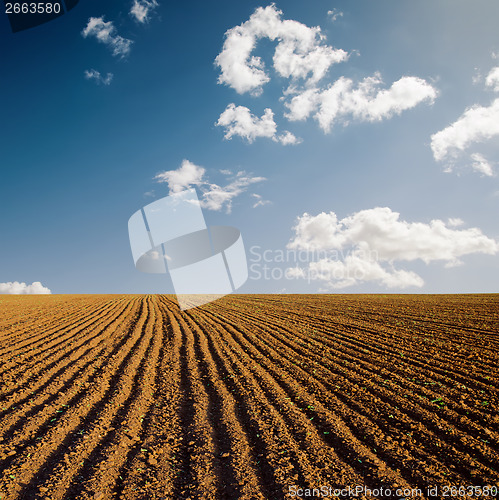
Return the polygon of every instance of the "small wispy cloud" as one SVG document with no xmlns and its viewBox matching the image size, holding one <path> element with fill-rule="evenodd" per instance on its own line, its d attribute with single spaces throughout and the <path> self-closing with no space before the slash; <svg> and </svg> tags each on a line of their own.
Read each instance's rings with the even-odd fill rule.
<svg viewBox="0 0 499 500">
<path fill-rule="evenodd" d="M 103 17 L 90 17 L 86 26 L 81 33 L 84 38 L 93 37 L 98 41 L 106 45 L 112 52 L 114 56 L 124 57 L 128 55 L 131 49 L 132 41 L 117 34 L 117 31 L 112 21 L 105 22 Z"/>
<path fill-rule="evenodd" d="M 209 210 L 218 211 L 225 209 L 227 213 L 231 213 L 233 200 L 246 191 L 253 184 L 267 180 L 263 177 L 254 176 L 243 171 L 240 171 L 235 174 L 228 170 L 224 170 L 223 174 L 229 177 L 228 183 L 223 186 L 209 182 L 205 176 L 206 169 L 193 163 L 188 160 L 183 160 L 181 166 L 175 170 L 165 171 L 156 175 L 154 179 L 158 182 L 168 184 L 170 194 L 179 193 L 191 187 L 198 187 L 202 194 L 201 199 L 201 206 Z"/>
<path fill-rule="evenodd" d="M 335 8 L 332 8 L 334 9 L 328 11 L 328 13 L 327 13 L 330 18 L 332 22 L 336 21 L 338 18 L 343 16 L 343 12 L 342 12 Z"/>
<path fill-rule="evenodd" d="M 264 200 L 261 195 L 254 193 L 253 193 L 250 195 L 256 199 L 256 201 L 253 205 L 253 208 L 257 208 L 259 206 L 264 206 L 268 204 L 271 204 L 272 202 L 268 200 Z"/>
<path fill-rule="evenodd" d="M 491 177 L 495 175 L 493 167 L 491 163 L 484 156 L 479 153 L 475 153 L 470 156 L 472 162 L 472 169 L 477 172 L 478 172 L 484 176 Z"/>
<path fill-rule="evenodd" d="M 106 86 L 111 84 L 113 78 L 113 74 L 111 73 L 106 73 L 108 74 L 104 77 L 102 76 L 100 72 L 94 69 L 89 69 L 91 70 L 86 70 L 84 71 L 84 75 L 87 80 L 92 80 L 99 84 L 101 84 L 106 85 Z"/>
<path fill-rule="evenodd" d="M 130 14 L 134 19 L 140 23 L 145 23 L 149 21 L 150 15 L 153 10 L 157 8 L 159 4 L 156 0 L 134 0 L 130 12 Z"/>
<path fill-rule="evenodd" d="M 206 183 L 206 185 L 201 187 L 201 190 L 203 194 L 201 203 L 202 207 L 206 208 L 210 210 L 219 211 L 225 208 L 226 213 L 230 213 L 232 209 L 232 201 L 246 191 L 250 185 L 267 180 L 263 177 L 258 177 L 247 174 L 243 171 L 238 171 L 233 177 L 229 183 L 224 186 L 220 186 L 213 183 Z"/>
</svg>

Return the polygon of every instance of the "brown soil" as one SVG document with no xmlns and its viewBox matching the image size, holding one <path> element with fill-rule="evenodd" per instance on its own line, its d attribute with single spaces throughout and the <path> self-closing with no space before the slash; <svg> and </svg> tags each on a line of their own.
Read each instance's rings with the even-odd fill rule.
<svg viewBox="0 0 499 500">
<path fill-rule="evenodd" d="M 355 498 L 395 498 L 397 488 L 422 491 L 401 498 L 445 498 L 444 486 L 478 487 L 472 495 L 456 494 L 455 498 L 499 497 L 480 488 L 499 485 L 499 295 L 233 295 L 195 309 L 180 313 L 172 296 L 0 296 L 0 500 L 219 499 L 283 499 L 302 488 L 302 497 L 315 488 L 345 489 L 362 486 L 371 490 L 390 489 L 392 496 L 362 492 Z M 427 495 L 427 486 L 438 486 L 438 496 Z M 346 490 L 340 498 L 353 497 Z"/>
</svg>

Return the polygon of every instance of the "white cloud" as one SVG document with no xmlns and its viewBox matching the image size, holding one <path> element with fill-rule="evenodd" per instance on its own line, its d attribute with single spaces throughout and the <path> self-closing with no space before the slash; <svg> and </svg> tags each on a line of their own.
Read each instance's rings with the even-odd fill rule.
<svg viewBox="0 0 499 500">
<path fill-rule="evenodd" d="M 15 282 L 0 283 L 0 294 L 51 294 L 51 292 L 48 288 L 43 286 L 40 282 L 34 282 L 30 285 L 23 283 Z"/>
<path fill-rule="evenodd" d="M 297 144 L 301 142 L 301 139 L 297 138 L 289 131 L 284 131 L 283 134 L 277 135 L 277 126 L 274 120 L 274 114 L 270 108 L 266 108 L 263 115 L 259 118 L 250 112 L 249 108 L 242 106 L 237 106 L 232 102 L 222 113 L 215 125 L 224 127 L 225 131 L 224 137 L 229 140 L 234 136 L 239 136 L 251 143 L 257 138 L 262 137 L 269 138 L 284 145 Z"/>
<path fill-rule="evenodd" d="M 343 12 L 342 12 L 335 8 L 332 9 L 327 12 L 328 16 L 330 16 L 331 21 L 335 22 L 338 18 L 343 16 Z"/>
<path fill-rule="evenodd" d="M 145 23 L 149 20 L 149 16 L 152 11 L 158 6 L 158 2 L 155 0 L 134 0 L 130 11 L 130 15 L 134 18 L 141 23 Z"/>
<path fill-rule="evenodd" d="M 376 208 L 363 210 L 343 219 L 339 220 L 334 212 L 323 213 L 313 216 L 306 213 L 297 219 L 294 229 L 294 237 L 288 245 L 289 249 L 309 252 L 311 257 L 307 267 L 302 269 L 302 274 L 325 283 L 329 288 L 341 288 L 368 281 L 378 282 L 388 287 L 423 286 L 423 279 L 412 271 L 396 269 L 393 264 L 397 261 L 422 261 L 427 264 L 434 261 L 443 261 L 447 267 L 461 264 L 460 257 L 474 253 L 481 253 L 493 255 L 499 252 L 499 243 L 483 234 L 479 228 L 459 229 L 452 228 L 463 223 L 460 219 L 450 219 L 448 224 L 438 219 L 426 223 L 401 221 L 400 215 L 388 208 Z"/>
<path fill-rule="evenodd" d="M 471 155 L 472 162 L 473 161 L 472 165 L 472 169 L 480 173 L 484 176 L 493 176 L 494 172 L 492 166 L 488 160 L 482 155 L 478 153 L 475 153 Z"/>
<path fill-rule="evenodd" d="M 478 172 L 485 176 L 494 176 L 494 171 L 490 162 L 481 154 L 476 152 L 468 155 L 464 153 L 473 145 L 487 142 L 499 135 L 499 98 L 495 98 L 489 106 L 475 105 L 465 110 L 463 114 L 454 122 L 431 136 L 431 148 L 435 161 L 446 162 L 445 171 L 450 172 L 454 170 L 457 163 L 464 157 L 474 171 Z M 499 92 L 499 67 L 494 67 L 485 78 L 485 85 L 495 91 Z"/>
<path fill-rule="evenodd" d="M 288 131 L 283 131 L 285 132 L 273 138 L 273 140 L 280 143 L 284 145 L 294 145 L 299 144 L 303 141 L 302 140 L 301 138 L 297 138 L 295 135 Z"/>
<path fill-rule="evenodd" d="M 315 88 L 311 88 L 297 93 L 290 101 L 285 103 L 285 105 L 290 111 L 284 115 L 291 121 L 305 120 L 321 105 L 321 91 Z"/>
<path fill-rule="evenodd" d="M 464 224 L 464 222 L 462 219 L 458 218 L 449 218 L 448 221 L 448 225 L 452 227 L 456 227 L 460 226 Z"/>
<path fill-rule="evenodd" d="M 278 41 L 273 58 L 274 69 L 280 76 L 296 79 L 303 79 L 310 83 L 316 82 L 323 78 L 331 65 L 346 60 L 349 56 L 344 50 L 336 49 L 323 44 L 323 36 L 319 27 L 312 28 L 293 20 L 281 20 L 282 12 L 273 4 L 264 8 L 258 7 L 248 21 L 227 31 L 222 51 L 216 58 L 215 63 L 222 70 L 218 81 L 233 88 L 239 93 L 251 92 L 257 96 L 262 90 L 262 86 L 271 79 L 265 71 L 264 64 L 261 58 L 251 55 L 259 39 L 267 38 L 273 41 Z"/>
<path fill-rule="evenodd" d="M 483 82 L 483 77 L 479 68 L 474 68 L 475 73 L 472 77 L 472 81 L 473 85 L 477 85 Z"/>
<path fill-rule="evenodd" d="M 170 193 L 177 193 L 194 186 L 198 186 L 204 182 L 203 179 L 205 172 L 204 168 L 196 165 L 188 160 L 184 159 L 181 165 L 177 170 L 165 171 L 155 176 L 155 181 L 168 183 Z"/>
<path fill-rule="evenodd" d="M 341 77 L 325 90 L 307 89 L 293 97 L 290 102 L 284 104 L 290 111 L 285 115 L 290 121 L 304 120 L 315 112 L 314 117 L 324 132 L 329 132 L 334 123 L 341 120 L 344 124 L 349 117 L 362 121 L 379 121 L 390 117 L 403 111 L 414 107 L 424 101 L 433 102 L 437 95 L 436 90 L 424 80 L 414 77 L 404 77 L 393 83 L 389 89 L 379 89 L 382 82 L 380 75 L 376 74 L 361 81 L 355 89 L 352 79 Z"/>
<path fill-rule="evenodd" d="M 457 158 L 461 152 L 468 148 L 471 144 L 488 140 L 495 136 L 499 135 L 499 99 L 495 99 L 489 107 L 475 106 L 468 109 L 453 123 L 444 129 L 436 133 L 431 136 L 431 146 L 435 160 L 442 161 L 448 158 Z"/>
<path fill-rule="evenodd" d="M 96 81 L 96 83 L 100 84 L 109 85 L 112 81 L 113 77 L 113 73 L 109 73 L 104 77 L 102 76 L 100 72 L 94 69 L 89 69 L 91 70 L 85 70 L 84 73 L 86 79 Z"/>
<path fill-rule="evenodd" d="M 319 27 L 309 27 L 297 21 L 282 19 L 282 12 L 272 4 L 265 8 L 257 8 L 247 21 L 228 30 L 222 50 L 214 62 L 221 70 L 218 81 L 231 87 L 241 94 L 248 92 L 258 96 L 262 93 L 264 85 L 270 81 L 271 77 L 260 57 L 253 55 L 258 40 L 264 38 L 277 42 L 272 59 L 273 68 L 277 76 L 290 80 L 281 98 L 287 110 L 285 117 L 291 121 L 304 120 L 313 114 L 324 132 L 328 132 L 337 120 L 347 124 L 350 117 L 362 121 L 377 121 L 390 118 L 423 102 L 432 103 L 437 95 L 436 89 L 423 79 L 405 75 L 386 89 L 381 88 L 382 77 L 377 73 L 356 83 L 349 78 L 341 77 L 329 85 L 321 83 L 333 64 L 348 61 L 350 54 L 343 50 L 331 47 L 325 43 L 325 38 Z M 252 142 L 255 135 L 269 137 L 283 144 L 295 144 L 302 141 L 287 131 L 284 136 L 275 136 L 275 124 L 272 111 L 268 108 L 260 120 L 252 115 L 247 108 L 231 104 L 219 119 L 218 126 L 225 122 L 227 139 L 234 135 L 240 135 Z M 343 14 L 335 9 L 327 12 L 333 21 Z"/>
<path fill-rule="evenodd" d="M 272 202 L 268 200 L 264 200 L 261 195 L 253 193 L 250 195 L 256 199 L 256 201 L 253 205 L 253 208 L 255 208 L 259 206 L 264 206 L 268 204 L 271 204 Z"/>
<path fill-rule="evenodd" d="M 119 56 L 124 57 L 129 54 L 133 42 L 116 34 L 116 29 L 111 21 L 105 22 L 103 17 L 91 17 L 82 32 L 82 36 L 86 38 L 89 36 L 93 36 L 100 42 L 108 46 L 108 47 L 112 52 L 114 56 Z"/>
<path fill-rule="evenodd" d="M 253 176 L 241 171 L 234 175 L 228 170 L 223 171 L 224 175 L 230 175 L 229 182 L 224 186 L 209 182 L 205 177 L 206 170 L 202 167 L 198 166 L 187 160 L 184 160 L 178 170 L 165 171 L 155 176 L 155 181 L 163 183 L 168 183 L 170 194 L 177 193 L 196 185 L 200 190 L 202 194 L 200 202 L 202 207 L 209 210 L 218 211 L 225 209 L 227 213 L 231 212 L 233 200 L 247 190 L 250 185 L 267 180 L 263 177 L 259 177 Z"/>
<path fill-rule="evenodd" d="M 322 281 L 326 286 L 325 290 L 330 289 L 340 289 L 352 286 L 362 282 L 373 281 L 377 282 L 389 288 L 406 288 L 412 286 L 421 287 L 425 282 L 415 273 L 410 271 L 390 269 L 386 269 L 381 266 L 379 262 L 367 259 L 362 255 L 352 254 L 345 257 L 343 261 L 324 258 L 311 263 L 304 274 L 309 278 Z"/>
<path fill-rule="evenodd" d="M 499 91 L 499 67 L 494 67 L 489 73 L 486 78 L 485 83 L 487 87 L 491 87 L 495 91 Z"/>
<path fill-rule="evenodd" d="M 245 138 L 250 144 L 258 137 L 266 137 L 271 138 L 275 136 L 277 127 L 273 117 L 273 113 L 270 108 L 266 108 L 261 118 L 253 115 L 247 107 L 241 106 L 237 106 L 232 102 L 222 113 L 216 123 L 217 126 L 223 126 L 225 129 L 225 138 L 230 139 L 235 135 Z"/>
<path fill-rule="evenodd" d="M 223 187 L 216 184 L 208 184 L 204 187 L 201 188 L 203 195 L 201 203 L 202 207 L 212 210 L 217 211 L 221 210 L 225 207 L 227 213 L 231 212 L 233 199 L 245 192 L 250 185 L 266 180 L 264 177 L 253 177 L 242 172 L 238 172 L 231 182 L 224 186 Z"/>
</svg>

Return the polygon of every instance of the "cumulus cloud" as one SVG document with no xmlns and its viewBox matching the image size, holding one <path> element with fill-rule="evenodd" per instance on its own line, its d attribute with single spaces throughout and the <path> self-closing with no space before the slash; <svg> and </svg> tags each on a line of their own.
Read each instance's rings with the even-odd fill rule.
<svg viewBox="0 0 499 500">
<path fill-rule="evenodd" d="M 249 108 L 242 106 L 237 106 L 232 102 L 222 113 L 215 125 L 224 127 L 225 131 L 224 137 L 229 140 L 234 136 L 239 136 L 251 143 L 257 138 L 262 137 L 270 138 L 276 142 L 279 142 L 284 145 L 294 144 L 298 144 L 301 140 L 288 131 L 284 131 L 284 134 L 277 135 L 277 126 L 274 120 L 274 114 L 270 108 L 266 108 L 263 115 L 259 118 L 250 112 Z"/>
<path fill-rule="evenodd" d="M 230 139 L 235 135 L 245 138 L 250 144 L 258 137 L 266 137 L 271 138 L 275 136 L 277 128 L 274 118 L 274 114 L 270 108 L 266 108 L 261 118 L 253 115 L 247 107 L 241 106 L 237 106 L 231 102 L 220 116 L 215 125 L 225 127 L 225 138 Z"/>
<path fill-rule="evenodd" d="M 470 254 L 479 253 L 493 255 L 499 252 L 499 243 L 483 234 L 479 228 L 453 229 L 463 223 L 460 219 L 450 219 L 447 224 L 437 218 L 427 223 L 405 221 L 400 219 L 400 214 L 386 207 L 377 207 L 372 209 L 362 210 L 340 220 L 334 212 L 322 213 L 315 216 L 306 213 L 297 218 L 294 229 L 294 238 L 288 243 L 288 248 L 310 253 L 311 258 L 306 268 L 294 268 L 293 273 L 297 276 L 309 276 L 326 284 L 330 288 L 341 288 L 369 281 L 377 282 L 390 288 L 402 288 L 410 286 L 421 286 L 425 283 L 415 272 L 394 268 L 396 261 L 409 262 L 419 260 L 427 264 L 436 261 L 441 261 L 448 267 L 461 264 L 460 257 Z"/>
<path fill-rule="evenodd" d="M 290 102 L 285 104 L 288 109 L 286 116 L 291 121 L 303 120 L 307 118 L 313 113 L 315 118 L 324 132 L 329 132 L 333 124 L 340 119 L 344 123 L 351 117 L 361 121 L 378 121 L 391 117 L 415 106 L 424 101 L 432 103 L 437 95 L 436 90 L 424 80 L 414 77 L 404 77 L 393 83 L 389 89 L 379 89 L 382 82 L 380 74 L 363 79 L 355 88 L 353 80 L 344 77 L 340 78 L 327 88 L 323 90 L 313 89 L 307 89 L 293 97 Z"/>
<path fill-rule="evenodd" d="M 198 166 L 187 160 L 183 160 L 180 169 L 162 172 L 154 177 L 157 182 L 168 183 L 170 194 L 177 193 L 194 186 L 198 187 L 202 194 L 200 202 L 202 207 L 209 210 L 218 211 L 225 209 L 227 213 L 231 212 L 234 199 L 246 191 L 253 184 L 267 180 L 263 177 L 253 176 L 243 171 L 240 171 L 234 174 L 227 170 L 223 171 L 224 175 L 229 177 L 228 182 L 223 186 L 214 183 L 210 183 L 205 177 L 206 170 L 202 167 Z"/>
<path fill-rule="evenodd" d="M 90 36 L 96 38 L 99 42 L 104 44 L 111 50 L 113 55 L 116 56 L 124 57 L 128 55 L 131 49 L 132 41 L 121 36 L 116 33 L 116 29 L 112 21 L 105 22 L 103 17 L 90 17 L 86 26 L 82 31 L 82 35 L 85 39 Z"/>
<path fill-rule="evenodd" d="M 319 27 L 310 27 L 297 21 L 282 19 L 282 12 L 272 4 L 265 8 L 257 8 L 247 21 L 228 30 L 222 50 L 216 58 L 214 63 L 221 69 L 218 82 L 229 86 L 241 94 L 248 92 L 258 97 L 272 77 L 261 57 L 254 55 L 258 40 L 265 38 L 277 42 L 272 59 L 272 66 L 276 76 L 288 79 L 288 84 L 280 99 L 287 110 L 285 116 L 289 121 L 305 120 L 312 114 L 324 132 L 329 132 L 334 122 L 341 121 L 346 125 L 350 117 L 362 121 L 377 121 L 390 118 L 423 102 L 432 103 L 438 92 L 425 80 L 412 76 L 404 76 L 387 88 L 381 88 L 382 77 L 377 73 L 356 83 L 344 76 L 329 84 L 323 82 L 332 65 L 348 61 L 350 54 L 343 50 L 326 44 L 325 37 Z M 218 121 L 227 122 L 226 136 L 239 135 L 246 136 L 250 143 L 256 137 L 271 137 L 282 144 L 295 144 L 301 141 L 287 131 L 282 137 L 275 134 L 275 124 L 272 111 L 268 107 L 263 118 L 254 117 L 247 108 L 230 104 Z M 327 13 L 333 21 L 343 14 L 334 8 Z"/>
<path fill-rule="evenodd" d="M 322 281 L 326 286 L 325 290 L 330 289 L 340 289 L 349 287 L 364 282 L 372 281 L 377 282 L 389 288 L 405 288 L 413 286 L 418 287 L 423 286 L 424 282 L 420 276 L 413 272 L 402 270 L 397 270 L 392 268 L 386 269 L 377 261 L 368 259 L 363 255 L 352 254 L 347 256 L 342 260 L 321 259 L 310 263 L 309 267 L 305 274 L 309 277 L 313 279 Z"/>
<path fill-rule="evenodd" d="M 130 15 L 137 21 L 141 23 L 146 23 L 149 19 L 151 12 L 158 6 L 158 2 L 155 0 L 134 0 L 130 11 Z"/>
<path fill-rule="evenodd" d="M 194 186 L 198 186 L 204 182 L 203 178 L 206 170 L 202 167 L 196 165 L 188 160 L 184 159 L 179 169 L 162 172 L 155 176 L 155 180 L 158 182 L 163 182 L 168 183 L 170 193 L 177 193 Z"/>
<path fill-rule="evenodd" d="M 453 171 L 460 160 L 469 163 L 474 171 L 478 172 L 484 176 L 494 176 L 494 171 L 492 165 L 483 155 L 477 152 L 467 155 L 466 151 L 473 145 L 484 143 L 499 136 L 499 98 L 495 98 L 489 106 L 474 105 L 465 110 L 463 114 L 453 123 L 431 136 L 431 148 L 435 160 L 446 164 L 445 170 L 449 172 Z M 495 67 L 490 71 L 485 80 L 485 86 L 494 91 L 499 91 L 499 67 Z"/>
<path fill-rule="evenodd" d="M 113 73 L 109 73 L 104 77 L 102 76 L 100 72 L 94 69 L 89 69 L 91 70 L 85 70 L 84 74 L 85 78 L 89 80 L 93 80 L 97 83 L 100 84 L 109 85 L 112 81 L 113 77 Z"/>
<path fill-rule="evenodd" d="M 436 133 L 431 136 L 431 146 L 434 157 L 437 161 L 442 161 L 448 158 L 455 158 L 472 144 L 485 141 L 499 135 L 499 99 L 495 99 L 491 105 L 486 107 L 476 105 L 468 109 L 453 123 L 444 129 Z"/>
<path fill-rule="evenodd" d="M 251 92 L 257 95 L 262 92 L 262 86 L 271 79 L 266 72 L 262 58 L 251 55 L 259 39 L 266 38 L 278 42 L 273 57 L 273 66 L 279 76 L 296 79 L 303 79 L 310 83 L 315 83 L 324 77 L 331 65 L 346 60 L 349 55 L 343 50 L 333 48 L 323 43 L 324 38 L 319 27 L 312 28 L 293 20 L 281 20 L 282 12 L 273 4 L 264 8 L 258 7 L 248 21 L 228 30 L 225 34 L 226 38 L 221 53 L 216 57 L 215 64 L 220 68 L 221 72 L 218 83 L 226 84 L 233 88 L 239 93 Z"/>
<path fill-rule="evenodd" d="M 51 294 L 51 290 L 44 286 L 39 282 L 33 282 L 30 286 L 23 282 L 21 283 L 15 282 L 0 283 L 0 294 L 10 294 L 14 295 L 23 294 Z"/>
</svg>

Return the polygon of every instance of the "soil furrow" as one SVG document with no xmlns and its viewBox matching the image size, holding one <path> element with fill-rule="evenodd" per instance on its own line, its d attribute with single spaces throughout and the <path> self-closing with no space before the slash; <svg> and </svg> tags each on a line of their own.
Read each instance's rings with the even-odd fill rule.
<svg viewBox="0 0 499 500">
<path fill-rule="evenodd" d="M 426 487 L 442 487 L 482 488 L 474 497 L 494 498 L 499 479 L 499 295 L 230 295 L 182 313 L 174 296 L 157 295 L 61 296 L 0 296 L 0 500 L 279 500 L 293 496 L 337 497 L 333 490 L 361 486 L 386 492 L 339 494 L 344 498 L 430 498 Z"/>
</svg>

